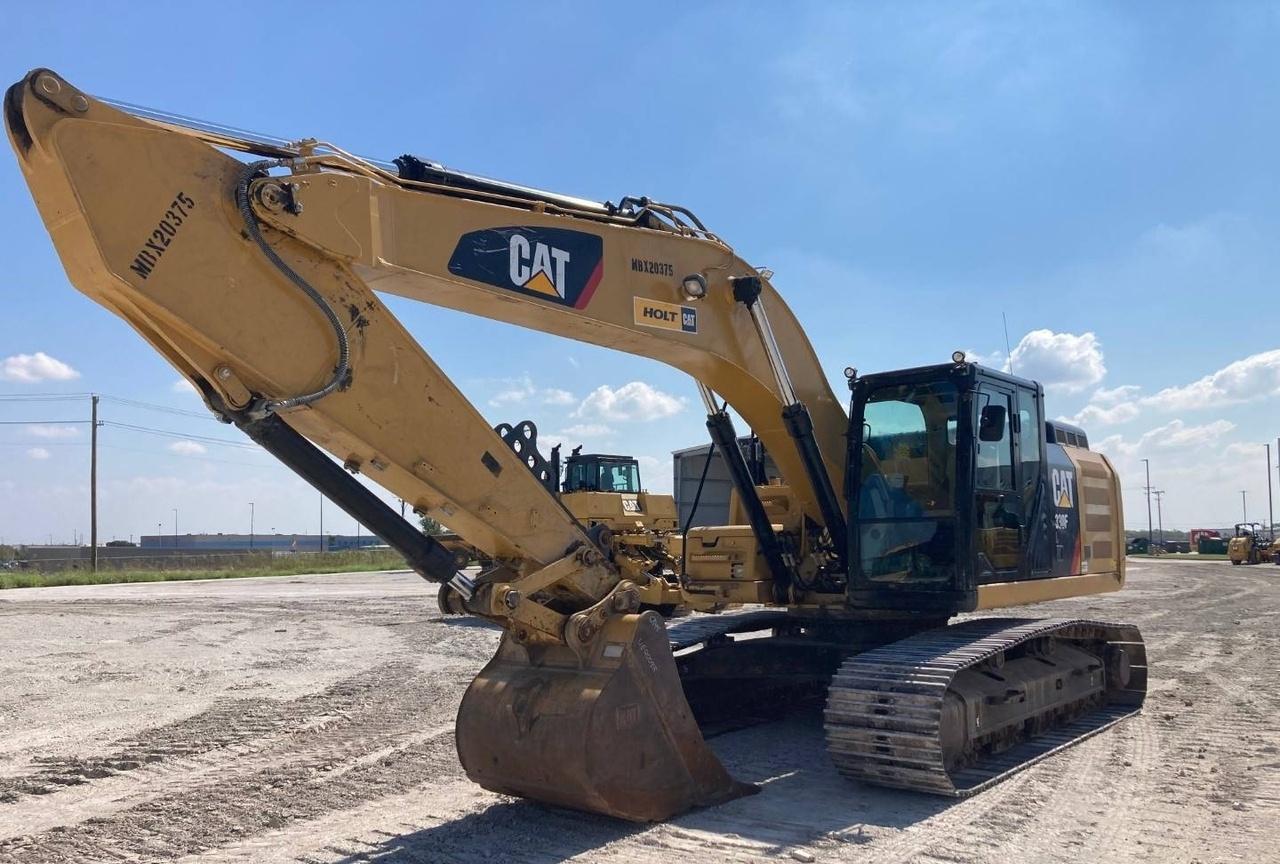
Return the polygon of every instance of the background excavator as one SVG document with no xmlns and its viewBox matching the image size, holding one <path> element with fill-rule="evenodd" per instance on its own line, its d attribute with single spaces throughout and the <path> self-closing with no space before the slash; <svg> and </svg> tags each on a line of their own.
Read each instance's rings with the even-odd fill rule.
<svg viewBox="0 0 1280 864">
<path fill-rule="evenodd" d="M 841 773 L 873 783 L 964 796 L 1139 709 L 1146 689 L 1146 654 L 1136 627 L 1095 621 L 976 617 L 947 625 L 955 614 L 1115 590 L 1125 581 L 1119 487 L 1113 468 L 1078 437 L 1058 444 L 1037 384 L 964 361 L 863 376 L 848 368 L 849 411 L 834 395 L 803 329 L 768 281 L 685 208 L 634 196 L 603 204 L 477 177 L 412 156 L 376 163 L 322 142 L 270 140 L 95 98 L 42 68 L 8 89 L 3 106 L 10 142 L 72 284 L 126 321 L 198 388 L 207 404 L 403 554 L 415 572 L 456 592 L 462 609 L 504 628 L 498 652 L 467 689 L 457 717 L 457 752 L 468 775 L 483 788 L 633 820 L 658 820 L 755 791 L 727 775 L 698 728 L 825 696 L 828 749 Z M 494 431 L 390 313 L 375 292 L 386 292 L 664 361 L 694 377 L 708 412 L 707 427 L 729 470 L 743 523 L 667 535 L 670 566 L 571 515 L 517 440 Z M 494 562 L 473 579 L 457 571 L 453 556 L 350 476 L 357 471 L 451 528 Z M 784 482 L 757 488 L 736 444 L 730 405 L 766 446 Z M 659 608 L 708 613 L 665 623 Z"/>
</svg>

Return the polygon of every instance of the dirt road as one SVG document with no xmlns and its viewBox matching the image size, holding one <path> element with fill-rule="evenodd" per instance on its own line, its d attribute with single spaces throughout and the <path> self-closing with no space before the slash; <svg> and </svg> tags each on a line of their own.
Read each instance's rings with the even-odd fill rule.
<svg viewBox="0 0 1280 864">
<path fill-rule="evenodd" d="M 438 616 L 430 587 L 406 573 L 15 590 L 0 596 L 0 862 L 145 861 L 465 862 L 834 861 L 901 862 L 1108 861 L 1280 861 L 1280 567 L 1147 562 L 1133 564 L 1129 587 L 1119 595 L 1033 607 L 1028 614 L 1085 615 L 1137 622 L 1146 634 L 1154 668 L 1146 713 L 963 803 L 861 786 L 841 779 L 827 763 L 817 714 L 716 737 L 712 745 L 735 775 L 764 784 L 763 793 L 658 826 L 634 826 L 491 795 L 468 783 L 457 764 L 451 728 L 465 685 L 494 650 L 498 634 L 487 626 Z"/>
</svg>

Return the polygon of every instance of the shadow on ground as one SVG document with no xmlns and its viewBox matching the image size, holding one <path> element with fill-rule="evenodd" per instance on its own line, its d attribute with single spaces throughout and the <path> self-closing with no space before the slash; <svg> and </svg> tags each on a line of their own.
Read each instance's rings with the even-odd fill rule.
<svg viewBox="0 0 1280 864">
<path fill-rule="evenodd" d="M 868 786 L 841 778 L 826 756 L 820 713 L 809 712 L 718 737 L 711 742 L 717 754 L 737 779 L 761 784 L 761 792 L 720 806 L 691 812 L 663 825 L 638 825 L 519 800 L 498 802 L 483 811 L 397 836 L 391 836 L 358 853 L 349 853 L 339 862 L 415 862 L 495 860 L 521 862 L 563 860 L 629 837 L 651 834 L 642 840 L 660 854 L 666 841 L 686 830 L 723 836 L 726 852 L 739 849 L 758 855 L 785 854 L 788 849 L 828 838 L 847 843 L 865 842 L 862 826 L 903 828 L 936 815 L 956 803 L 951 799 Z"/>
</svg>

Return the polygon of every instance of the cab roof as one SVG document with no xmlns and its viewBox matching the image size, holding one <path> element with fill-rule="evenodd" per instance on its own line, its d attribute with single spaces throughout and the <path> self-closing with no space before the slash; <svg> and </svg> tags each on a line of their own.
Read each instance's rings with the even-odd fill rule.
<svg viewBox="0 0 1280 864">
<path fill-rule="evenodd" d="M 975 379 L 979 378 L 995 381 L 1013 386 L 1025 387 L 1042 393 L 1043 389 L 1038 382 L 968 361 L 961 363 L 946 363 L 873 373 L 860 376 L 859 381 L 866 381 L 871 387 L 892 381 L 910 381 L 935 380 L 941 377 L 951 377 L 959 375 Z"/>
</svg>

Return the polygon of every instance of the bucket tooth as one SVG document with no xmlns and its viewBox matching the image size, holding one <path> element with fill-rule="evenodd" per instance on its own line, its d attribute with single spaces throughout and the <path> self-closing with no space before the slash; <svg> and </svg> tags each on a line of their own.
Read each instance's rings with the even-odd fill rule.
<svg viewBox="0 0 1280 864">
<path fill-rule="evenodd" d="M 653 611 L 610 619 L 584 659 L 563 646 L 526 648 L 506 634 L 497 653 L 470 685 L 459 708 L 456 741 L 461 763 L 471 780 L 492 791 L 633 821 L 662 821 L 695 807 L 712 806 L 759 790 L 732 778 L 706 744 L 683 693 L 663 620 Z"/>
</svg>

